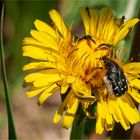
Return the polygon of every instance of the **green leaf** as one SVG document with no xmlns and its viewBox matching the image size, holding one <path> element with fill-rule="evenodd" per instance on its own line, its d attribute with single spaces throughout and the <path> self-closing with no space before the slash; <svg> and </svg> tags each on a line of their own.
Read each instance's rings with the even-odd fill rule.
<svg viewBox="0 0 140 140">
<path fill-rule="evenodd" d="M 2 76 L 5 94 L 6 105 L 8 118 L 8 127 L 9 139 L 16 139 L 16 133 L 14 125 L 14 123 L 12 115 L 11 107 L 9 98 L 8 85 L 6 74 L 6 72 L 4 60 L 4 52 L 3 37 L 3 27 L 4 11 L 4 4 L 2 8 L 1 19 L 1 43 L 0 50 L 1 66 Z"/>
</svg>

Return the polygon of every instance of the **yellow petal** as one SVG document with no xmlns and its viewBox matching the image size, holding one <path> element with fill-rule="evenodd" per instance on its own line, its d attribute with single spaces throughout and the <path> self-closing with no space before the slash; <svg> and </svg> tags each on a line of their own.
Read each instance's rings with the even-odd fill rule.
<svg viewBox="0 0 140 140">
<path fill-rule="evenodd" d="M 120 120 L 120 122 L 124 129 L 126 130 L 130 129 L 130 124 L 126 117 L 125 117 L 123 113 L 122 114 L 122 118 L 124 118 Z"/>
<path fill-rule="evenodd" d="M 72 124 L 77 110 L 79 103 L 78 99 L 75 99 L 74 104 L 70 107 L 72 108 L 69 108 L 64 116 L 63 121 L 62 123 L 64 128 L 69 128 Z"/>
<path fill-rule="evenodd" d="M 37 21 L 36 19 L 34 23 L 36 27 L 39 31 L 42 31 L 46 33 L 55 38 L 57 37 L 56 34 L 55 30 L 46 23 L 43 22 L 37 19 Z"/>
<path fill-rule="evenodd" d="M 28 46 L 33 46 L 38 48 L 43 49 L 43 51 L 50 53 L 53 55 L 54 53 L 57 54 L 58 54 L 58 51 L 51 48 L 48 47 L 50 46 L 46 47 L 46 44 L 43 43 L 38 41 L 38 40 L 35 39 L 31 37 L 26 37 L 23 41 L 23 45 Z"/>
<path fill-rule="evenodd" d="M 46 44 L 42 44 L 44 43 L 38 41 L 35 39 L 31 37 L 26 37 L 23 41 L 23 45 L 27 45 L 36 46 L 46 47 Z"/>
<path fill-rule="evenodd" d="M 51 96 L 58 88 L 58 85 L 54 84 L 49 87 L 42 93 L 41 94 L 39 97 L 38 101 L 39 105 L 42 104 L 46 99 L 47 101 L 47 98 Z"/>
<path fill-rule="evenodd" d="M 53 93 L 52 92 L 48 93 L 50 92 L 46 92 L 44 91 L 40 96 L 38 100 L 38 104 L 40 105 L 43 104 L 44 101 L 48 99 L 47 98 L 51 96 Z"/>
<path fill-rule="evenodd" d="M 106 111 L 107 113 L 107 107 L 105 101 L 102 100 L 98 102 L 97 105 L 97 114 L 103 119 L 105 119 L 107 114 Z"/>
<path fill-rule="evenodd" d="M 106 124 L 111 125 L 112 125 L 113 122 L 111 114 L 109 112 L 108 105 L 107 107 L 107 102 L 102 100 L 101 101 L 97 103 L 97 113 L 101 118 L 106 120 Z"/>
<path fill-rule="evenodd" d="M 23 67 L 23 71 L 32 70 L 37 70 L 47 68 L 56 68 L 55 64 L 51 62 L 34 62 L 27 64 Z"/>
<path fill-rule="evenodd" d="M 105 39 L 107 43 L 112 44 L 113 44 L 112 39 L 113 41 L 113 37 L 111 36 L 114 36 L 114 32 L 117 31 L 115 29 L 114 20 L 114 16 L 112 14 L 111 9 L 109 10 L 110 12 L 108 13 L 110 13 L 107 20 L 106 21 L 106 29 L 104 26 L 104 30 L 106 30 L 101 32 L 105 32 L 104 36 L 104 40 Z"/>
<path fill-rule="evenodd" d="M 43 60 L 52 61 L 54 62 L 55 61 L 53 57 L 49 54 L 44 52 L 44 50 L 33 46 L 24 46 L 23 49 L 23 56 L 26 56 L 31 57 L 35 59 Z"/>
<path fill-rule="evenodd" d="M 130 85 L 133 89 L 133 87 L 139 89 L 140 89 L 140 80 L 136 79 L 135 79 L 131 81 L 130 80 Z"/>
<path fill-rule="evenodd" d="M 129 95 L 137 102 L 140 103 L 140 95 L 137 89 L 131 88 L 128 90 Z"/>
<path fill-rule="evenodd" d="M 64 38 L 66 37 L 67 31 L 67 30 L 62 18 L 57 11 L 53 9 L 53 11 L 52 9 L 49 13 L 52 20 L 58 29 L 60 33 L 61 33 Z"/>
<path fill-rule="evenodd" d="M 69 87 L 68 85 L 64 86 L 61 86 L 61 94 L 64 94 L 67 90 Z"/>
<path fill-rule="evenodd" d="M 108 111 L 107 109 L 106 116 L 106 124 L 111 126 L 113 123 L 112 115 L 108 112 Z"/>
<path fill-rule="evenodd" d="M 107 104 L 107 102 L 105 102 L 106 106 L 106 121 L 105 126 L 107 131 L 111 131 L 113 128 L 113 120 L 112 115 L 109 111 Z"/>
<path fill-rule="evenodd" d="M 30 98 L 31 98 L 42 92 L 42 91 L 46 89 L 46 87 L 40 88 L 38 88 L 34 87 L 34 88 L 26 92 L 27 96 Z"/>
<path fill-rule="evenodd" d="M 126 76 L 126 77 L 129 82 L 128 82 L 130 86 L 131 84 L 131 82 L 132 80 L 140 78 L 140 75 L 138 74 L 131 73 L 127 73 Z"/>
<path fill-rule="evenodd" d="M 42 87 L 48 85 L 48 83 L 56 82 L 60 80 L 61 80 L 60 75 L 58 74 L 50 74 L 46 76 L 41 79 L 41 78 L 38 79 L 32 84 L 36 87 Z"/>
<path fill-rule="evenodd" d="M 97 135 L 98 134 L 102 134 L 104 129 L 105 120 L 103 119 L 99 116 L 98 115 L 96 122 L 96 127 L 95 127 Z"/>
<path fill-rule="evenodd" d="M 129 20 L 122 26 L 120 30 L 115 36 L 114 40 L 114 44 L 117 44 L 119 40 L 123 39 L 127 34 L 130 30 L 139 20 L 138 18 L 134 18 L 134 19 Z"/>
<path fill-rule="evenodd" d="M 106 130 L 108 131 L 112 131 L 113 129 L 113 125 L 114 127 L 113 123 L 111 124 L 109 124 L 105 123 Z"/>
<path fill-rule="evenodd" d="M 124 115 L 122 109 L 121 111 L 120 105 L 118 100 L 119 96 L 118 98 L 114 97 L 109 97 L 108 102 L 108 107 L 110 112 L 113 116 L 116 122 L 120 122 L 124 129 L 126 130 L 130 128 L 130 125 L 127 119 Z"/>
<path fill-rule="evenodd" d="M 53 73 L 56 71 L 50 70 L 46 70 L 44 71 L 33 73 L 32 73 L 28 75 L 24 78 L 25 80 L 25 82 L 31 82 L 42 79 L 49 79 L 46 81 L 50 82 L 48 81 L 54 81 L 56 79 L 60 79 L 60 77 L 58 73 Z"/>
<path fill-rule="evenodd" d="M 49 78 L 42 78 L 44 79 L 39 79 L 33 82 L 34 87 L 43 87 L 48 85 L 49 84 L 48 79 Z M 54 82 L 56 81 L 51 81 Z"/>
<path fill-rule="evenodd" d="M 66 117 L 68 113 L 70 116 L 70 114 L 75 115 L 76 112 L 79 104 L 79 102 L 77 98 L 73 98 L 74 101 L 73 102 L 72 106 L 68 108 L 66 114 L 65 113 Z M 65 117 L 65 116 L 64 115 L 64 117 Z"/>
<path fill-rule="evenodd" d="M 65 114 L 64 118 L 63 119 L 63 124 L 62 124 L 64 128 L 68 129 L 72 124 L 75 116 L 72 114 Z"/>
<path fill-rule="evenodd" d="M 53 121 L 54 123 L 58 123 L 60 120 L 62 116 L 62 112 L 61 115 L 59 111 L 56 111 L 54 117 Z"/>
<path fill-rule="evenodd" d="M 81 8 L 80 11 L 81 16 L 84 24 L 86 35 L 89 35 L 89 21 L 90 19 L 87 11 L 86 8 Z"/>
<path fill-rule="evenodd" d="M 31 37 L 26 37 L 23 41 L 23 45 L 27 46 L 31 46 L 39 48 L 43 50 L 44 52 L 49 53 L 51 53 L 49 54 L 56 56 L 54 55 L 58 55 L 58 51 L 53 49 L 48 46 L 48 47 L 45 46 L 47 45 L 43 43 L 38 41 L 35 39 Z"/>
<path fill-rule="evenodd" d="M 97 37 L 100 38 L 100 36 L 103 40 L 105 38 L 104 35 L 105 32 L 108 32 L 109 33 L 107 30 L 108 27 L 105 25 L 110 25 L 110 17 L 112 14 L 112 12 L 110 8 L 102 8 L 100 12 L 98 23 Z M 110 30 L 108 31 L 113 31 L 111 30 Z M 108 19 L 109 17 L 109 21 Z"/>
<path fill-rule="evenodd" d="M 107 103 L 108 102 L 104 101 L 104 105 L 106 117 L 105 115 L 106 119 L 106 121 L 105 126 L 108 131 L 111 131 L 113 128 L 113 119 L 111 114 L 110 113 L 108 108 Z"/>
<path fill-rule="evenodd" d="M 51 49 L 58 50 L 57 45 L 58 45 L 57 40 L 47 34 L 43 32 L 40 32 L 35 30 L 31 30 L 31 32 L 30 32 L 33 37 L 40 42 L 46 45 L 46 47 L 53 48 Z"/>
<path fill-rule="evenodd" d="M 122 112 L 126 118 L 127 118 L 130 123 L 131 121 L 131 125 L 132 124 L 136 123 L 140 120 L 138 111 L 134 104 L 132 100 L 129 96 L 129 95 L 126 94 L 120 98 L 117 99 L 119 104 L 119 106 L 122 111 Z"/>
<path fill-rule="evenodd" d="M 108 100 L 108 105 L 109 111 L 113 116 L 116 122 L 120 122 L 118 121 L 122 120 L 122 113 L 118 105 L 118 103 L 115 97 L 109 97 Z"/>
<path fill-rule="evenodd" d="M 90 13 L 91 17 L 90 20 L 90 24 L 89 28 L 90 28 L 89 32 L 91 32 L 89 34 L 94 37 L 95 35 L 96 37 L 98 23 L 98 18 L 97 13 L 95 9 L 90 9 Z M 86 24 L 88 25 L 87 22 Z M 82 19 L 84 20 L 84 18 Z M 84 21 L 84 22 L 85 22 L 86 21 Z"/>
<path fill-rule="evenodd" d="M 36 80 L 41 79 L 47 76 L 45 75 L 47 74 L 41 73 L 32 73 L 28 75 L 24 78 L 25 82 L 32 82 Z"/>
<path fill-rule="evenodd" d="M 140 63 L 138 62 L 131 62 L 133 63 L 128 63 L 123 66 L 124 71 L 127 73 L 133 74 L 137 74 L 140 73 Z"/>
<path fill-rule="evenodd" d="M 66 107 L 67 109 L 67 104 L 70 98 L 70 97 L 73 93 L 73 92 L 71 89 L 70 91 L 60 106 L 58 110 L 58 112 L 57 110 L 54 116 L 53 122 L 55 123 L 59 122 L 65 109 Z"/>
</svg>

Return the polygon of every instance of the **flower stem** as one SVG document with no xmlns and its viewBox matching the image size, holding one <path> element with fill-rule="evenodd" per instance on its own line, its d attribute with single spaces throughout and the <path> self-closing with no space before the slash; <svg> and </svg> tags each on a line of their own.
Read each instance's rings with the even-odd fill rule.
<svg viewBox="0 0 140 140">
<path fill-rule="evenodd" d="M 13 118 L 11 108 L 10 102 L 9 98 L 8 85 L 7 79 L 5 66 L 4 59 L 4 49 L 3 45 L 4 47 L 3 42 L 3 27 L 4 11 L 4 6 L 3 4 L 1 15 L 1 43 L 0 50 L 1 66 L 2 76 L 5 94 L 6 105 L 8 118 L 8 135 L 9 139 L 14 139 L 18 138 L 16 136 L 16 132 L 15 130 Z"/>
</svg>

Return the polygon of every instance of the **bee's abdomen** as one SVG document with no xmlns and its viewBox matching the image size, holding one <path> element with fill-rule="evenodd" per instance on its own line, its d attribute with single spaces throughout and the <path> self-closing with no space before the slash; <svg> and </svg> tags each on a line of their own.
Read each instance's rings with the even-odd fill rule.
<svg viewBox="0 0 140 140">
<path fill-rule="evenodd" d="M 117 73 L 112 73 L 108 72 L 106 75 L 108 81 L 109 79 L 109 84 L 110 82 L 112 89 L 112 93 L 113 91 L 114 95 L 118 97 L 119 96 L 121 96 L 125 94 L 125 93 L 128 89 L 127 81 L 123 72 L 119 71 L 115 72 Z"/>
<path fill-rule="evenodd" d="M 125 93 L 128 89 L 128 85 L 126 77 L 125 77 L 123 69 L 114 61 L 107 57 L 108 56 L 103 56 L 102 59 L 103 60 L 105 65 L 105 70 L 106 68 L 107 72 L 105 76 L 103 78 L 104 83 L 105 83 L 109 93 L 112 94 L 113 94 L 118 97 L 124 95 Z"/>
</svg>

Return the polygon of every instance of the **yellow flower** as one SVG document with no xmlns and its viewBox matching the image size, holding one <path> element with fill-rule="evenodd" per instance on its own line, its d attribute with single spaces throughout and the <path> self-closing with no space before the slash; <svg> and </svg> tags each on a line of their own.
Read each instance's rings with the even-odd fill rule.
<svg viewBox="0 0 140 140">
<path fill-rule="evenodd" d="M 95 43 L 91 40 L 83 39 L 77 42 L 72 41 L 73 37 L 71 31 L 71 25 L 67 29 L 61 17 L 55 10 L 51 10 L 49 13 L 52 20 L 54 24 L 54 27 L 52 27 L 46 23 L 36 19 L 35 24 L 37 30 L 31 30 L 31 37 L 24 38 L 23 45 L 24 43 L 23 50 L 23 56 L 27 56 L 37 60 L 28 64 L 23 67 L 23 71 L 32 70 L 30 74 L 27 75 L 24 79 L 27 84 L 31 89 L 26 93 L 28 97 L 33 97 L 40 94 L 38 101 L 39 104 L 41 104 L 49 97 L 54 93 L 60 89 L 61 94 L 66 94 L 66 97 L 60 106 L 54 117 L 54 123 L 56 123 L 60 120 L 63 113 L 65 112 L 63 119 L 63 127 L 68 128 L 70 127 L 73 121 L 78 107 L 80 102 L 83 102 L 83 104 L 88 101 L 88 102 L 92 101 L 96 98 L 92 94 L 92 89 L 90 81 L 92 77 L 96 72 L 92 70 L 96 67 L 96 58 L 100 58 L 102 50 L 93 51 L 96 47 Z M 109 54 L 107 48 L 102 54 Z M 90 47 L 89 45 L 90 43 L 92 47 L 92 52 Z M 89 60 L 83 65 L 84 62 L 86 62 L 85 59 Z"/>
<path fill-rule="evenodd" d="M 70 25 L 67 29 L 61 17 L 56 10 L 51 10 L 49 13 L 52 20 L 54 24 L 54 27 L 52 27 L 46 23 L 43 22 L 37 19 L 34 23 L 37 29 L 38 30 L 31 30 L 31 37 L 28 37 L 24 39 L 23 44 L 24 44 L 23 51 L 23 56 L 27 56 L 36 59 L 36 61 L 28 64 L 23 67 L 23 71 L 32 70 L 32 73 L 26 76 L 25 78 L 25 82 L 30 86 L 30 90 L 26 92 L 28 97 L 33 97 L 39 94 L 40 94 L 38 101 L 39 104 L 41 104 L 49 97 L 58 90 L 59 90 L 61 85 L 61 94 L 64 94 L 68 89 L 69 91 L 68 95 L 66 98 L 63 102 L 63 103 L 60 107 L 54 118 L 55 123 L 59 121 L 60 117 L 65 110 L 66 112 L 63 121 L 64 127 L 70 127 L 66 125 L 71 125 L 79 103 L 77 99 L 75 98 L 73 94 L 73 90 L 69 90 L 68 87 L 69 89 L 71 83 L 77 79 L 71 75 L 71 70 L 69 67 L 69 60 L 67 59 L 70 59 L 68 55 L 73 51 L 73 47 L 71 31 L 71 27 Z M 67 123 L 65 121 L 68 119 Z"/>
<path fill-rule="evenodd" d="M 90 41 L 95 42 L 91 45 L 87 45 L 91 47 L 85 45 L 81 45 L 78 50 L 80 55 L 90 52 L 88 55 L 94 51 L 101 49 L 99 54 L 95 53 L 91 55 L 93 57 L 80 62 L 84 65 L 94 59 L 95 60 L 91 67 L 95 67 L 89 72 L 92 76 L 89 78 L 91 83 L 92 89 L 92 94 L 96 98 L 93 102 L 82 104 L 85 114 L 90 118 L 96 118 L 96 133 L 101 134 L 105 127 L 108 131 L 113 129 L 114 119 L 116 122 L 120 122 L 124 129 L 126 130 L 130 128 L 130 123 L 134 124 L 140 121 L 139 114 L 137 109 L 134 104 L 133 99 L 140 104 L 140 96 L 138 91 L 140 88 L 139 84 L 140 82 L 139 77 L 140 71 L 140 63 L 129 63 L 124 65 L 120 60 L 114 58 L 114 52 L 112 51 L 115 47 L 115 51 L 119 53 L 120 50 L 117 51 L 117 46 L 116 48 L 117 43 L 127 35 L 129 31 L 139 20 L 137 18 L 129 20 L 123 23 L 123 19 L 115 19 L 110 8 L 104 8 L 99 11 L 92 9 L 88 9 L 82 8 L 81 13 L 83 21 L 85 28 L 86 36 L 91 37 Z M 123 70 L 127 80 L 128 84 L 128 90 L 124 95 L 120 97 L 116 97 L 114 94 L 110 93 L 108 88 L 114 88 L 109 85 L 106 85 L 103 79 L 106 74 L 108 70 L 105 67 L 104 61 L 98 58 L 103 58 L 105 52 L 104 49 L 106 45 L 110 51 L 108 54 L 111 59 L 110 60 L 116 63 Z M 87 110 L 91 104 L 96 101 L 97 103 L 96 109 L 95 116 L 92 116 Z M 87 50 L 87 49 L 91 48 L 88 52 Z M 101 66 L 104 69 L 100 69 Z M 82 51 L 83 53 L 79 52 Z M 96 71 L 94 74 L 95 69 Z"/>
<path fill-rule="evenodd" d="M 110 95 L 104 82 L 103 83 L 103 78 L 107 71 L 102 60 L 100 59 L 104 56 L 108 56 L 113 57 L 111 47 L 108 47 L 108 44 L 115 46 L 118 42 L 120 40 L 125 37 L 131 27 L 135 25 L 138 21 L 138 19 L 134 19 L 122 24 L 120 18 L 119 20 L 115 20 L 111 13 L 110 9 L 102 9 L 98 17 L 94 18 L 95 10 L 89 10 L 88 12 L 84 9 L 82 9 L 82 15 L 86 31 L 86 36 L 74 42 L 71 26 L 66 27 L 61 17 L 55 10 L 51 10 L 49 13 L 54 25 L 53 27 L 39 20 L 36 20 L 35 23 L 37 30 L 31 30 L 31 37 L 24 38 L 23 45 L 23 56 L 27 56 L 37 60 L 28 64 L 23 67 L 23 71 L 31 70 L 31 73 L 26 76 L 24 80 L 30 88 L 27 92 L 27 97 L 33 97 L 39 94 L 38 104 L 42 104 L 49 97 L 57 91 L 60 90 L 60 94 L 65 94 L 65 98 L 60 106 L 56 112 L 54 118 L 54 123 L 58 123 L 63 114 L 63 127 L 68 128 L 70 127 L 73 121 L 77 111 L 79 104 L 82 104 L 84 110 L 87 116 L 89 116 L 92 118 L 87 110 L 89 106 L 93 104 L 96 100 L 97 104 L 97 110 L 95 115 L 97 120 L 96 127 L 96 133 L 102 133 L 105 126 L 108 130 L 112 130 L 113 126 L 113 118 L 116 121 L 121 123 L 126 130 L 129 126 L 129 122 L 133 124 L 139 121 L 138 117 L 138 113 L 136 108 L 133 102 L 130 97 L 131 96 L 138 102 L 139 97 L 136 89 L 135 91 L 133 87 L 135 82 L 133 78 L 135 77 L 135 80 L 138 80 L 138 70 L 134 71 L 135 68 L 138 69 L 139 63 L 133 68 L 128 64 L 120 66 L 123 68 L 131 88 L 121 97 L 110 96 Z M 129 117 L 126 117 L 127 111 L 133 113 L 136 117 L 133 119 Z M 134 73 L 128 75 L 127 68 L 131 69 Z M 127 109 L 126 113 L 122 107 L 123 104 Z M 104 19 L 104 16 L 109 18 Z M 106 13 L 103 15 L 101 14 Z"/>
</svg>

